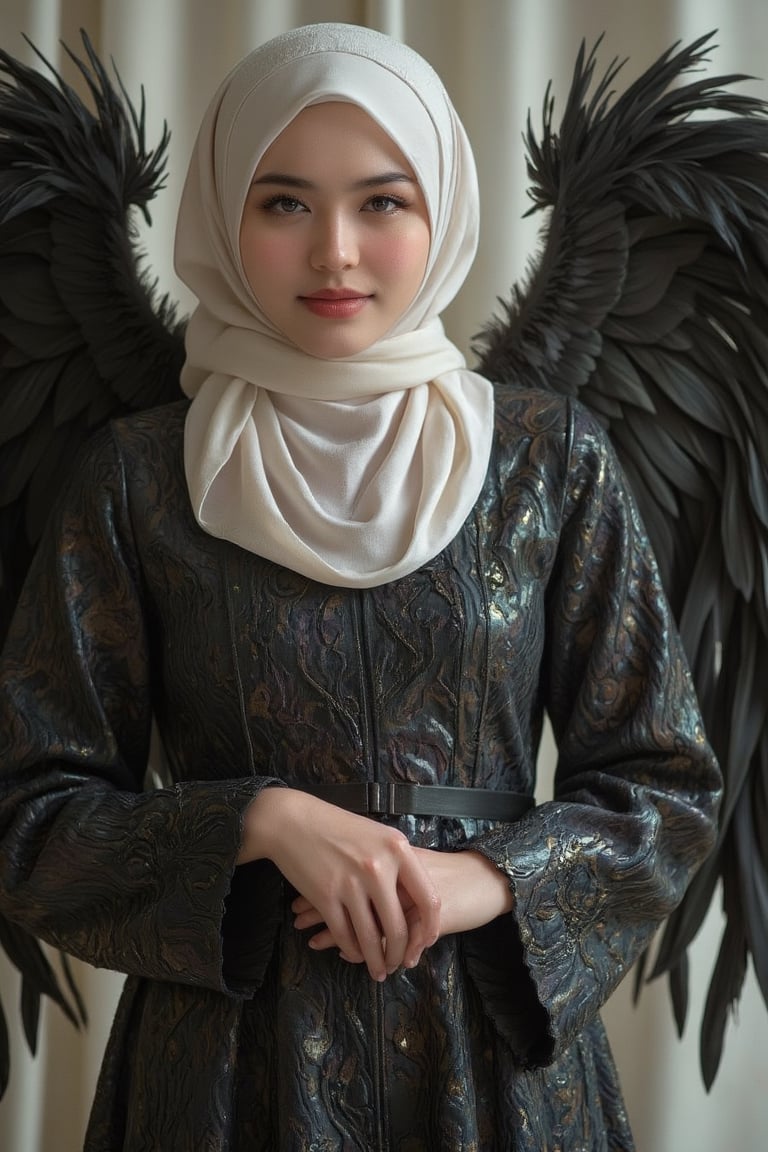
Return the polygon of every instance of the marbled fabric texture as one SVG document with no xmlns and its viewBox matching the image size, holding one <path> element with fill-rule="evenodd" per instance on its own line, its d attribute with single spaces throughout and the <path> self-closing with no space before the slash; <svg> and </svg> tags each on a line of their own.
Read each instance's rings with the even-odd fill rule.
<svg viewBox="0 0 768 1152">
<path fill-rule="evenodd" d="M 675 904 L 713 840 L 720 777 L 701 729 L 689 679 L 644 535 L 602 432 L 577 404 L 498 386 L 496 443 L 478 507 L 448 548 L 411 576 L 372 590 L 339 590 L 314 582 L 204 534 L 192 518 L 182 470 L 183 404 L 119 422 L 98 436 L 38 555 L 4 655 L 0 719 L 0 907 L 31 932 L 79 957 L 129 974 L 103 1067 L 86 1142 L 87 1152 L 613 1152 L 634 1147 L 598 1010 Z M 514 824 L 403 817 L 398 824 L 416 844 L 445 849 L 478 848 L 506 873 L 517 897 L 515 912 L 478 931 L 438 941 L 414 971 L 397 973 L 381 986 L 331 953 L 313 954 L 291 924 L 290 897 L 273 865 L 261 862 L 234 870 L 244 808 L 264 785 L 378 779 L 532 792 L 544 708 L 560 746 L 555 797 Z M 143 790 L 152 715 L 157 719 L 167 758 L 168 787 Z"/>
</svg>

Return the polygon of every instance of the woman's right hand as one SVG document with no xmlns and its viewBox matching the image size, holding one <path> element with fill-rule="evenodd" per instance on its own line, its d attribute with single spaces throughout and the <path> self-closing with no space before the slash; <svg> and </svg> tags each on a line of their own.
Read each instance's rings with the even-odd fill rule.
<svg viewBox="0 0 768 1152">
<path fill-rule="evenodd" d="M 396 829 L 330 804 L 299 790 L 272 786 L 263 790 L 245 812 L 243 843 L 237 864 L 260 858 L 271 859 L 286 879 L 317 910 L 325 925 L 309 943 L 315 948 L 337 947 L 349 962 L 365 962 L 372 978 L 380 981 L 401 966 L 416 966 L 423 950 L 438 939 L 440 920 L 440 897 L 418 854 L 403 834 Z M 417 911 L 410 929 L 399 892 L 407 894 L 407 903 Z"/>
</svg>

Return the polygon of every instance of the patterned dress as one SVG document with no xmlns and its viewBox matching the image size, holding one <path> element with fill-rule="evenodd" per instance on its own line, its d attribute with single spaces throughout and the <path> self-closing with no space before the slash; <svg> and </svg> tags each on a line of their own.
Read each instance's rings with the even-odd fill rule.
<svg viewBox="0 0 768 1152">
<path fill-rule="evenodd" d="M 450 546 L 413 575 L 374 589 L 350 590 L 321 585 L 203 533 L 191 514 L 181 460 L 185 402 L 118 422 L 99 435 L 59 507 L 35 562 L 4 653 L 0 702 L 0 909 L 38 936 L 89 962 L 129 974 L 101 1073 L 85 1147 L 90 1152 L 592 1152 L 634 1147 L 599 1010 L 675 904 L 713 841 L 720 781 L 643 529 L 602 431 L 577 403 L 498 386 L 495 447 L 478 505 Z M 381 986 L 331 952 L 313 953 L 292 925 L 291 893 L 269 861 L 234 868 L 244 809 L 264 786 L 356 781 L 399 781 L 533 793 L 537 749 L 546 710 L 559 745 L 555 797 L 514 822 L 418 817 L 392 818 L 414 844 L 446 850 L 478 849 L 506 874 L 515 896 L 515 911 L 474 932 L 441 938 L 414 970 L 397 972 Z M 144 787 L 152 717 L 161 733 L 167 764 L 166 787 Z"/>
</svg>

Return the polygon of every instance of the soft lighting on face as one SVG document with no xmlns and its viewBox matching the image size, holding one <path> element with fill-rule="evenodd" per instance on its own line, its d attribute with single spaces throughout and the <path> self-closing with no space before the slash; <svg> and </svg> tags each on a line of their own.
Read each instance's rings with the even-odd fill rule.
<svg viewBox="0 0 768 1152">
<path fill-rule="evenodd" d="M 375 344 L 395 326 L 415 297 L 424 278 L 430 244 L 429 218 L 424 196 L 409 163 L 390 137 L 359 106 L 333 101 L 305 108 L 270 145 L 256 168 L 243 213 L 240 232 L 240 253 L 245 276 L 260 308 L 279 333 L 307 353 L 329 359 L 352 356 Z"/>
</svg>

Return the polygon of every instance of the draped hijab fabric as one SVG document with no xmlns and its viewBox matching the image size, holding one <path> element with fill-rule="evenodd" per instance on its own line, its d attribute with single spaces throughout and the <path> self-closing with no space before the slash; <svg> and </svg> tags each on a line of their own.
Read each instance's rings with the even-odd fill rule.
<svg viewBox="0 0 768 1152">
<path fill-rule="evenodd" d="M 188 325 L 182 387 L 192 400 L 185 429 L 185 470 L 194 513 L 205 530 L 321 582 L 350 587 L 372 587 L 412 572 L 438 554 L 454 537 L 471 510 L 485 479 L 494 422 L 491 383 L 467 369 L 461 352 L 446 338 L 439 316 L 464 281 L 476 252 L 478 229 L 478 192 L 474 162 L 465 132 L 438 76 L 415 51 L 375 31 L 344 24 L 324 24 L 295 29 L 270 41 L 247 57 L 221 84 L 202 123 L 182 197 L 176 237 L 176 270 L 200 301 Z M 430 250 L 422 286 L 403 316 L 385 337 L 355 356 L 332 360 L 314 358 L 290 343 L 264 314 L 248 284 L 239 254 L 240 220 L 253 173 L 267 148 L 304 107 L 333 100 L 350 102 L 362 108 L 394 140 L 411 165 L 424 194 L 430 222 Z"/>
</svg>

